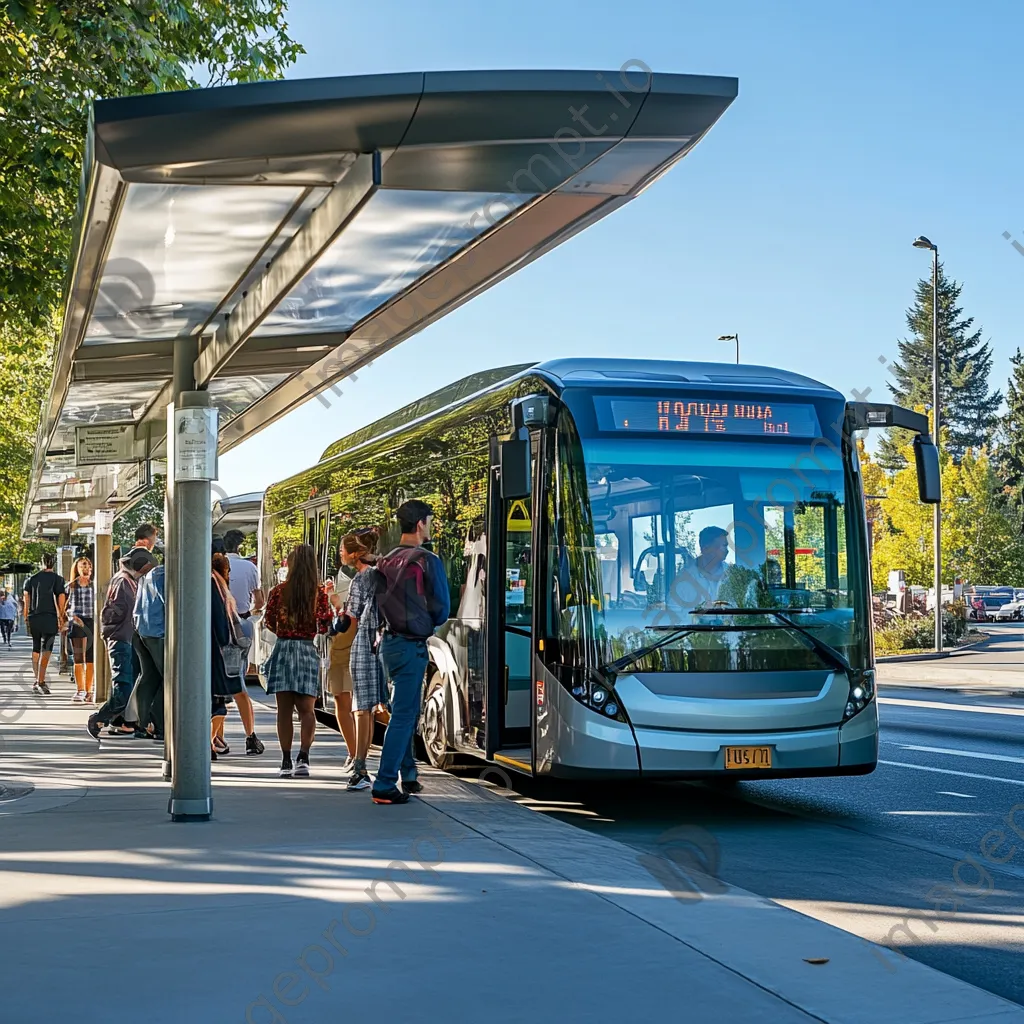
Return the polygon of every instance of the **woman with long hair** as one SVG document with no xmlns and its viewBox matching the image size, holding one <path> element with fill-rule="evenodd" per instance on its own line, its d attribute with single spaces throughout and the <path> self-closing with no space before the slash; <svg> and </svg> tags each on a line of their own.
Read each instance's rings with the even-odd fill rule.
<svg viewBox="0 0 1024 1024">
<path fill-rule="evenodd" d="M 352 792 L 371 788 L 371 781 L 366 769 L 366 760 L 373 736 L 374 714 L 377 708 L 387 701 L 384 676 L 380 660 L 375 651 L 380 623 L 377 614 L 375 556 L 378 534 L 376 530 L 363 530 L 345 536 L 340 544 L 343 564 L 357 570 L 350 586 L 345 611 L 347 616 L 357 624 L 350 651 L 350 667 L 352 679 L 352 708 L 355 719 L 356 739 L 353 772 L 346 787 Z"/>
<path fill-rule="evenodd" d="M 247 749 L 258 748 L 258 752 L 262 753 L 263 745 L 256 736 L 253 705 L 240 676 L 236 684 L 222 687 L 223 693 L 214 688 L 214 703 L 211 727 L 211 758 L 216 761 L 218 755 L 230 754 L 230 749 L 224 739 L 224 728 L 227 712 L 227 703 L 233 699 L 238 708 L 247 739 Z M 236 640 L 245 634 L 234 598 L 230 591 L 230 560 L 224 553 L 215 552 L 212 559 L 213 578 L 215 586 L 215 603 L 222 605 L 228 623 L 230 636 Z M 213 614 L 216 621 L 219 609 L 215 607 Z"/>
<path fill-rule="evenodd" d="M 309 777 L 309 753 L 315 734 L 315 702 L 320 686 L 320 659 L 313 642 L 315 635 L 326 635 L 332 618 L 331 606 L 325 590 L 320 586 L 314 549 L 304 544 L 296 547 L 287 558 L 287 578 L 270 591 L 264 615 L 264 625 L 278 637 L 265 669 L 268 693 L 275 695 L 277 710 L 277 730 L 282 752 L 281 777 Z M 293 765 L 291 755 L 295 713 L 300 721 L 300 739 L 299 752 Z"/>
<path fill-rule="evenodd" d="M 69 622 L 73 652 L 76 692 L 72 700 L 79 703 L 92 703 L 94 690 L 94 635 L 95 597 L 92 580 L 93 566 L 89 558 L 81 557 L 76 560 L 72 569 L 71 580 L 68 587 L 67 613 Z"/>
</svg>

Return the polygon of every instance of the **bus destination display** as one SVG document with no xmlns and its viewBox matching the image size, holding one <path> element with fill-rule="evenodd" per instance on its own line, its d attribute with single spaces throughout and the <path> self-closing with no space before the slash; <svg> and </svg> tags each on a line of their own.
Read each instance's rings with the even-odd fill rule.
<svg viewBox="0 0 1024 1024">
<path fill-rule="evenodd" d="M 684 397 L 595 398 L 599 428 L 604 431 L 633 432 L 668 434 L 706 434 L 810 438 L 821 436 L 815 406 L 805 403 L 774 402 L 769 399 L 754 401 L 722 397 L 688 395 Z"/>
</svg>

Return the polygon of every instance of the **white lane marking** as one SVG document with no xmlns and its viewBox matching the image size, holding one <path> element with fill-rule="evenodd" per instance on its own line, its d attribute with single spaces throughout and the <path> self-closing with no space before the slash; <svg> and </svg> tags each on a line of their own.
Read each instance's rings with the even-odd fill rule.
<svg viewBox="0 0 1024 1024">
<path fill-rule="evenodd" d="M 959 749 L 942 748 L 922 745 L 916 745 L 898 744 L 902 749 L 971 758 L 1024 764 L 1024 757 L 996 754 Z"/>
<path fill-rule="evenodd" d="M 934 710 L 958 712 L 970 712 L 986 714 L 994 714 L 1024 717 L 1024 708 L 996 707 L 990 706 L 954 704 L 895 698 L 877 697 L 879 703 L 899 706 L 916 707 Z"/>
<path fill-rule="evenodd" d="M 943 795 L 967 799 L 976 799 L 977 795 L 959 793 L 952 791 L 937 791 L 937 795 Z"/>
<path fill-rule="evenodd" d="M 988 781 L 992 781 L 1019 786 L 1024 786 L 1024 780 L 989 776 L 981 774 L 945 769 L 929 766 L 884 760 L 879 760 L 878 764 L 883 764 L 910 769 Z"/>
<path fill-rule="evenodd" d="M 947 817 L 951 816 L 966 817 L 977 817 L 982 815 L 977 812 L 967 812 L 940 810 L 929 811 L 923 810 L 897 810 L 895 811 L 884 812 L 890 815 L 909 816 L 940 816 Z"/>
</svg>

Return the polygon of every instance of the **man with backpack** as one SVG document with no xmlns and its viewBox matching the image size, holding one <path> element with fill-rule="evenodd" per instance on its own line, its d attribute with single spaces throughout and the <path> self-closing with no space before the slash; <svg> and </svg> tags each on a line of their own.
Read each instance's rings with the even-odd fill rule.
<svg viewBox="0 0 1024 1024">
<path fill-rule="evenodd" d="M 425 502 L 413 499 L 402 504 L 396 514 L 402 533 L 398 547 L 377 560 L 378 584 L 378 608 L 384 627 L 380 651 L 385 670 L 393 685 L 391 717 L 385 735 L 378 772 L 370 794 L 375 804 L 397 804 L 407 802 L 410 794 L 422 791 L 422 786 L 417 780 L 412 745 L 421 704 L 422 687 L 428 662 L 427 640 L 450 616 L 450 597 L 448 580 L 441 560 L 422 546 L 431 536 L 432 509 Z M 400 775 L 403 788 L 397 788 Z"/>
</svg>

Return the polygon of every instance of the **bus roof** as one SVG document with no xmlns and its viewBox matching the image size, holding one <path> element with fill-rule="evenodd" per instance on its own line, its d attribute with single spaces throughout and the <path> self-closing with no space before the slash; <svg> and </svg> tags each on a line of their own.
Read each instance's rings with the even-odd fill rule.
<svg viewBox="0 0 1024 1024">
<path fill-rule="evenodd" d="M 323 462 L 383 434 L 392 432 L 529 372 L 547 378 L 559 389 L 579 384 L 614 387 L 632 384 L 657 383 L 753 387 L 773 391 L 807 391 L 818 397 L 843 398 L 838 392 L 810 378 L 785 370 L 759 366 L 660 360 L 646 360 L 611 358 L 566 358 L 540 362 L 506 366 L 472 374 L 409 404 L 343 437 L 329 446 L 318 461 Z"/>
</svg>

